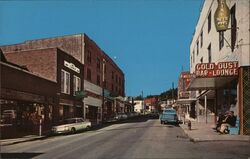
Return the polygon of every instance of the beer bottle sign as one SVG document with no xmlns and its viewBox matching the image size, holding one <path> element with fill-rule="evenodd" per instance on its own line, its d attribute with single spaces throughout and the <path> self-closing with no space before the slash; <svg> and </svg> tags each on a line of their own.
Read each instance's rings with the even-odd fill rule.
<svg viewBox="0 0 250 159">
<path fill-rule="evenodd" d="M 229 24 L 230 12 L 230 11 L 226 3 L 226 0 L 217 0 L 218 4 L 218 6 L 215 12 L 214 16 L 214 20 L 216 28 L 216 29 L 218 32 L 227 30 Z"/>
</svg>

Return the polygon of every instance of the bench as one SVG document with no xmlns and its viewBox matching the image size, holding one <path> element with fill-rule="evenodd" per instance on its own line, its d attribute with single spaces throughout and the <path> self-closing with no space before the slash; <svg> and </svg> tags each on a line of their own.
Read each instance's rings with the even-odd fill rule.
<svg viewBox="0 0 250 159">
<path fill-rule="evenodd" d="M 230 127 L 228 128 L 230 136 L 231 135 L 238 135 L 239 134 L 239 130 L 240 122 L 238 121 L 240 121 L 238 117 L 236 121 L 235 127 Z"/>
</svg>

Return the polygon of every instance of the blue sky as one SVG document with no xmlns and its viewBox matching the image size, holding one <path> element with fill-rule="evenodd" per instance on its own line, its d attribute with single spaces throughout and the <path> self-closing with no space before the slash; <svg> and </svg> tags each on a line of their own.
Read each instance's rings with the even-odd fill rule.
<svg viewBox="0 0 250 159">
<path fill-rule="evenodd" d="M 126 95 L 131 96 L 138 96 L 143 91 L 145 95 L 155 95 L 167 90 L 172 87 L 172 82 L 176 85 L 182 66 L 185 70 L 189 70 L 189 46 L 199 15 L 203 0 L 103 0 L 47 1 L 37 1 L 0 1 L 0 45 L 19 43 L 27 40 L 81 33 L 85 33 L 99 45 L 118 65 L 124 71 L 126 83 L 125 82 Z"/>
</svg>

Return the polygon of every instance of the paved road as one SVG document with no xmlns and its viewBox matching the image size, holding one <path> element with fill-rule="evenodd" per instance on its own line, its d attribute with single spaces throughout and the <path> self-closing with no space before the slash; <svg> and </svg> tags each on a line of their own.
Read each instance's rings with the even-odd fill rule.
<svg viewBox="0 0 250 159">
<path fill-rule="evenodd" d="M 27 158 L 32 158 L 47 159 L 76 159 L 83 158 L 81 159 L 102 158 L 106 159 L 119 158 L 129 159 L 132 158 L 171 158 L 196 159 L 207 158 L 209 159 L 214 158 L 233 158 L 237 159 L 242 158 L 248 159 L 250 156 L 250 144 L 246 142 L 232 142 L 227 141 L 221 142 L 204 142 L 196 143 L 190 142 L 188 138 L 184 135 L 183 130 L 179 127 L 171 125 L 161 125 L 158 120 L 142 120 L 126 123 L 116 124 L 97 130 L 71 135 L 52 137 L 44 140 L 40 140 L 1 147 L 2 157 Z"/>
</svg>

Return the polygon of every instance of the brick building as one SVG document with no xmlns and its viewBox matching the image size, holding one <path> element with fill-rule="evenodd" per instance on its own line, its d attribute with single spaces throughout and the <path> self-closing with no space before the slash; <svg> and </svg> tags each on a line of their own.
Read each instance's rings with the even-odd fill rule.
<svg viewBox="0 0 250 159">
<path fill-rule="evenodd" d="M 4 53 L 5 54 L 17 52 L 21 52 L 29 50 L 36 50 L 50 48 L 59 48 L 64 51 L 71 55 L 76 59 L 82 64 L 84 65 L 83 78 L 84 76 L 84 90 L 87 94 L 87 96 L 84 100 L 84 118 L 88 118 L 94 120 L 100 120 L 111 117 L 116 111 L 121 109 L 117 109 L 113 97 L 125 97 L 125 84 L 124 73 L 104 51 L 98 47 L 96 43 L 92 40 L 85 34 L 78 34 L 74 35 L 70 35 L 58 37 L 49 38 L 33 40 L 26 41 L 23 43 L 13 45 L 1 46 Z"/>
<path fill-rule="evenodd" d="M 57 83 L 56 92 L 57 99 L 59 104 L 53 108 L 53 113 L 55 117 L 55 121 L 59 121 L 65 118 L 74 117 L 81 117 L 83 113 L 83 104 L 82 99 L 76 99 L 76 91 L 81 91 L 83 87 L 83 65 L 77 60 L 63 51 L 57 48 L 49 48 L 45 49 L 29 50 L 24 51 L 12 52 L 5 53 L 5 56 L 8 61 L 15 63 L 19 65 L 24 66 L 31 72 L 41 77 L 46 79 Z"/>
<path fill-rule="evenodd" d="M 57 104 L 57 98 L 56 93 L 57 87 L 57 83 L 53 81 L 42 78 L 30 71 L 25 67 L 10 62 L 5 58 L 0 49 L 1 57 L 0 67 L 1 73 L 1 92 L 0 96 L 1 110 L 1 138 L 7 138 L 15 136 L 16 137 L 29 134 L 38 134 L 38 128 L 39 120 L 42 119 L 43 132 L 48 131 L 55 120 L 55 119 L 52 113 L 53 109 Z"/>
</svg>

